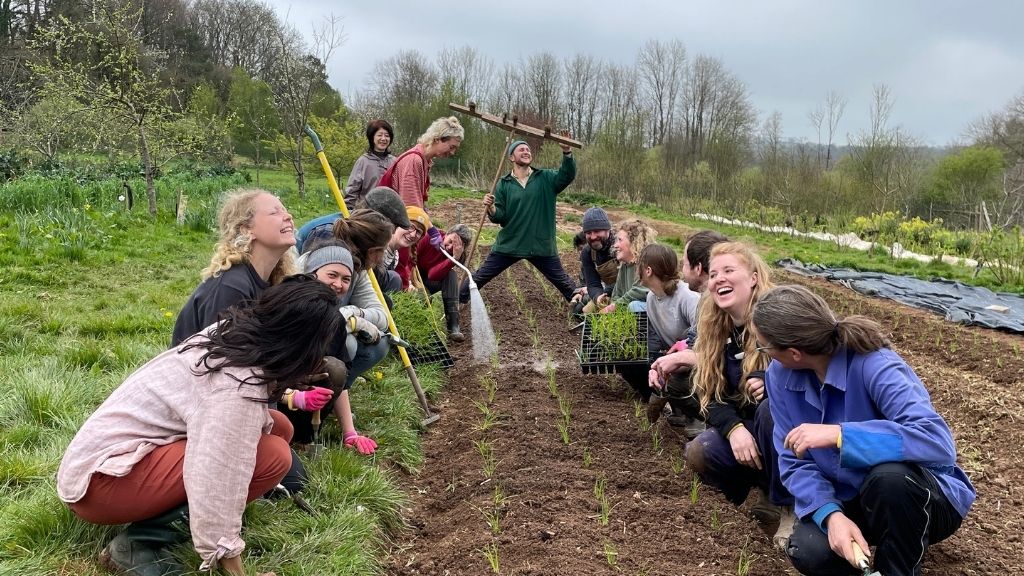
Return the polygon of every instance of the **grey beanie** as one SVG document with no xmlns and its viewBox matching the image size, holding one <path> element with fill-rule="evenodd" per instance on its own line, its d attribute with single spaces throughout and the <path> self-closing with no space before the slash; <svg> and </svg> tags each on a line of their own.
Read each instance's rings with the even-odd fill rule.
<svg viewBox="0 0 1024 576">
<path fill-rule="evenodd" d="M 516 140 L 511 143 L 507 149 L 507 154 L 511 155 L 519 145 L 525 145 L 530 146 L 526 141 L 522 140 Z"/>
<path fill-rule="evenodd" d="M 406 207 L 397 193 L 392 189 L 387 187 L 379 186 L 374 188 L 366 195 L 365 200 L 367 207 L 382 214 L 397 227 L 407 229 L 411 227 L 411 223 L 407 214 Z"/>
<path fill-rule="evenodd" d="M 611 229 L 611 224 L 607 213 L 601 208 L 596 206 L 587 209 L 582 218 L 582 226 L 583 232 L 586 232 Z"/>
<path fill-rule="evenodd" d="M 330 264 L 341 264 L 347 267 L 350 271 L 354 271 L 353 258 L 349 250 L 341 246 L 335 245 L 328 245 L 321 248 L 317 249 L 307 254 L 305 260 L 303 267 L 304 273 L 310 274 L 314 273 L 323 266 Z"/>
<path fill-rule="evenodd" d="M 468 249 L 472 241 L 473 235 L 471 229 L 465 224 L 457 224 L 449 229 L 447 233 L 454 233 L 458 235 L 463 243 L 464 247 Z"/>
</svg>

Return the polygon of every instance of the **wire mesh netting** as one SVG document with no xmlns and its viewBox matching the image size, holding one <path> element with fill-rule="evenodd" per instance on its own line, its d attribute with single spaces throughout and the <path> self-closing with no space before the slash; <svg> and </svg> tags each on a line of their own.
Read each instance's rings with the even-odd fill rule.
<svg viewBox="0 0 1024 576">
<path fill-rule="evenodd" d="M 411 343 L 411 347 L 406 349 L 411 362 L 415 366 L 435 363 L 446 369 L 454 366 L 454 360 L 447 348 L 443 340 L 435 333 L 433 333 L 426 341 Z"/>
<path fill-rule="evenodd" d="M 647 344 L 648 319 L 646 312 L 632 313 L 635 318 L 635 324 L 624 329 L 604 330 L 600 324 L 604 319 L 595 314 L 586 316 L 581 337 L 581 345 L 577 353 L 583 374 L 609 374 L 622 371 L 626 367 L 646 366 L 649 362 Z"/>
</svg>

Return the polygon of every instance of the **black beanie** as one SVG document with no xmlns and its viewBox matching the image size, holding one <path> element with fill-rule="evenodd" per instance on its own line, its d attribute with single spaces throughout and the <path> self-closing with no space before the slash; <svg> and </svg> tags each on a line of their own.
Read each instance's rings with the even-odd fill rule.
<svg viewBox="0 0 1024 576">
<path fill-rule="evenodd" d="M 398 228 L 410 229 L 411 225 L 405 206 L 398 194 L 392 189 L 387 187 L 379 186 L 374 188 L 365 196 L 365 200 L 367 207 L 382 214 Z"/>
</svg>

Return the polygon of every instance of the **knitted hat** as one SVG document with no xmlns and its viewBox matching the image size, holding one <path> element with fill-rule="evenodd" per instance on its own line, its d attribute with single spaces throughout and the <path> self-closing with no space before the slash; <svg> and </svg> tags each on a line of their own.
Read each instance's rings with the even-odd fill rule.
<svg viewBox="0 0 1024 576">
<path fill-rule="evenodd" d="M 517 147 L 521 145 L 525 145 L 529 146 L 527 142 L 523 140 L 515 140 L 508 146 L 507 152 L 510 156 L 514 152 Z"/>
<path fill-rule="evenodd" d="M 321 248 L 317 249 L 307 254 L 303 267 L 303 271 L 308 274 L 314 273 L 323 266 L 330 264 L 340 264 L 347 267 L 350 271 L 354 271 L 353 259 L 351 253 L 346 248 L 336 245 L 328 245 Z"/>
<path fill-rule="evenodd" d="M 582 226 L 583 232 L 597 231 L 602 230 L 611 230 L 611 224 L 607 214 L 602 208 L 594 206 L 588 209 L 584 214 L 582 220 Z"/>
<path fill-rule="evenodd" d="M 471 229 L 465 224 L 458 224 L 450 228 L 447 233 L 454 233 L 458 235 L 462 241 L 464 246 L 468 249 L 472 241 L 473 235 Z"/>
<path fill-rule="evenodd" d="M 432 225 L 429 217 L 423 209 L 416 206 L 407 206 L 406 209 L 407 214 L 411 223 L 419 223 L 423 228 L 424 233 L 432 227 Z"/>
<path fill-rule="evenodd" d="M 406 212 L 406 207 L 397 193 L 392 189 L 387 187 L 379 186 L 374 188 L 366 195 L 365 200 L 367 207 L 382 214 L 397 227 L 408 229 L 411 225 L 410 221 Z"/>
</svg>

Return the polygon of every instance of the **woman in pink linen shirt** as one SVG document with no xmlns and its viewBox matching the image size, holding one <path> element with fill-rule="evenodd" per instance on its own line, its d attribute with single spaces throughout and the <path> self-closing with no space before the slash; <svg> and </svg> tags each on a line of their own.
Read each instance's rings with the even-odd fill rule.
<svg viewBox="0 0 1024 576">
<path fill-rule="evenodd" d="M 160 575 L 182 569 L 168 549 L 190 537 L 202 561 L 201 570 L 211 570 L 219 566 L 233 576 L 245 576 L 241 555 L 245 544 L 240 535 L 244 506 L 278 484 L 290 467 L 292 426 L 282 414 L 268 407 L 289 387 L 300 388 L 310 374 L 317 372 L 328 346 L 341 327 L 334 291 L 311 276 L 295 276 L 265 290 L 248 308 L 229 307 L 223 320 L 164 352 L 130 375 L 84 423 L 64 454 L 57 476 L 58 495 L 79 518 L 95 524 L 129 524 L 100 552 L 100 562 L 115 572 L 141 576 Z"/>
</svg>

